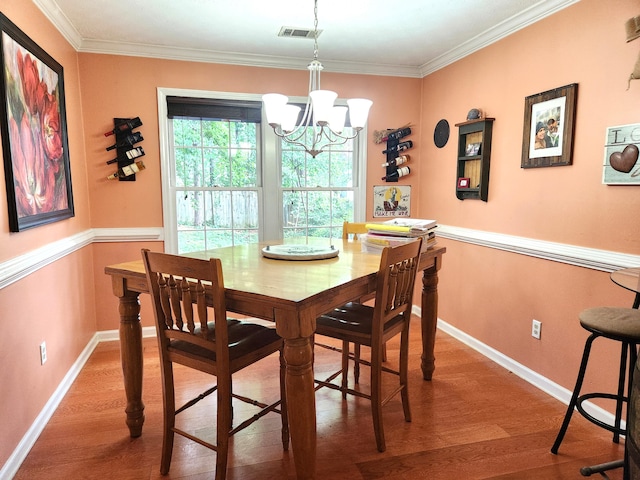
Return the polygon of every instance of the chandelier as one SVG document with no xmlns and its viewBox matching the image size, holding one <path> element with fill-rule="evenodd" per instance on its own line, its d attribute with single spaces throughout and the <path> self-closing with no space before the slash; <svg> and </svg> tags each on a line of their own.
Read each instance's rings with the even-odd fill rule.
<svg viewBox="0 0 640 480">
<path fill-rule="evenodd" d="M 368 99 L 356 98 L 347 100 L 347 106 L 333 106 L 337 96 L 336 92 L 320 89 L 320 76 L 323 66 L 318 60 L 318 29 L 317 0 L 314 0 L 314 47 L 313 60 L 308 64 L 309 76 L 309 93 L 302 117 L 298 123 L 301 107 L 288 103 L 288 96 L 276 93 L 266 94 L 262 96 L 267 121 L 274 131 L 276 135 L 288 143 L 302 147 L 314 158 L 329 147 L 343 144 L 350 140 L 356 138 L 365 125 L 372 102 Z M 343 133 L 347 111 L 349 112 L 350 125 L 353 131 L 351 135 Z M 306 134 L 308 126 L 314 128 L 310 147 L 305 142 L 308 138 Z"/>
</svg>

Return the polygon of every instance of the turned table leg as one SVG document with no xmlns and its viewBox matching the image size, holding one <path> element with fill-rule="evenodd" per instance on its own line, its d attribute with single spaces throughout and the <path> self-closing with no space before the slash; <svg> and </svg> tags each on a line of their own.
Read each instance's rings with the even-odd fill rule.
<svg viewBox="0 0 640 480">
<path fill-rule="evenodd" d="M 142 332 L 140 320 L 140 312 L 139 293 L 127 290 L 125 286 L 125 280 L 114 278 L 113 285 L 114 294 L 119 297 L 120 328 L 119 329 L 121 356 L 125 391 L 127 401 L 126 412 L 126 423 L 129 428 L 131 437 L 137 437 L 141 436 L 144 419 L 144 405 L 142 401 L 143 358 L 142 341 Z"/>
<path fill-rule="evenodd" d="M 295 339 L 285 339 L 284 356 L 286 363 L 286 383 L 288 416 L 290 425 L 291 443 L 298 479 L 315 479 L 316 455 L 316 425 L 315 394 L 312 365 L 313 355 L 313 346 L 310 338 L 297 338 Z"/>
<path fill-rule="evenodd" d="M 437 273 L 438 261 L 435 265 L 424 270 L 422 282 L 423 284 L 421 306 L 422 345 L 423 349 L 421 357 L 421 367 L 424 380 L 431 380 L 435 367 L 434 349 L 437 323 L 437 315 L 438 295 L 437 290 L 438 278 Z"/>
</svg>

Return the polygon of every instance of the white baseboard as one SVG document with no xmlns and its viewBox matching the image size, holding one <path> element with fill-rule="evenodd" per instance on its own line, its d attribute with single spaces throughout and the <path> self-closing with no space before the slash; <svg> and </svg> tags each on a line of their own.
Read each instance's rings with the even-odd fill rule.
<svg viewBox="0 0 640 480">
<path fill-rule="evenodd" d="M 7 461 L 0 470 L 0 480 L 9 480 L 13 478 L 24 460 L 56 410 L 97 345 L 99 336 L 96 332 L 79 356 L 45 405 L 44 407 Z"/>
<path fill-rule="evenodd" d="M 98 344 L 102 342 L 119 340 L 119 330 L 109 330 L 97 332 L 92 338 L 74 363 L 29 429 L 7 461 L 0 470 L 0 480 L 9 480 L 13 478 L 62 400 L 69 390 Z M 142 327 L 142 338 L 156 337 L 155 327 Z"/>
<path fill-rule="evenodd" d="M 439 319 L 437 326 L 438 329 L 475 350 L 494 362 L 523 379 L 534 386 L 568 406 L 573 392 L 569 390 L 510 358 L 498 351 L 451 325 Z M 588 413 L 599 420 L 612 425 L 614 421 L 615 415 L 600 407 L 591 402 L 584 402 L 583 406 Z M 420 315 L 420 309 L 414 306 L 413 313 Z M 622 429 L 626 425 L 623 420 Z"/>
<path fill-rule="evenodd" d="M 25 435 L 0 471 L 0 480 L 10 480 L 14 476 L 53 414 L 80 372 L 98 343 L 108 341 L 119 341 L 119 330 L 98 331 L 87 345 Z M 523 365 L 438 318 L 438 329 L 468 346 L 568 406 L 572 392 Z M 584 407 L 593 416 L 607 423 L 613 423 L 614 415 L 590 402 L 584 402 Z M 142 338 L 156 337 L 155 327 L 142 327 Z M 413 313 L 420 316 L 422 310 L 414 304 Z"/>
</svg>

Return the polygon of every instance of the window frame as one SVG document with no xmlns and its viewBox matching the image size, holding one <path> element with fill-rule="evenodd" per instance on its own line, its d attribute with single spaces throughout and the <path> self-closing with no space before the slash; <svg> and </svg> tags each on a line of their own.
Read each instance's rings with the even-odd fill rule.
<svg viewBox="0 0 640 480">
<path fill-rule="evenodd" d="M 175 196 L 176 189 L 175 180 L 175 159 L 173 154 L 172 141 L 173 136 L 172 123 L 167 114 L 167 96 L 175 96 L 207 98 L 225 100 L 252 101 L 261 101 L 262 94 L 252 94 L 157 87 L 157 91 L 162 203 L 165 252 L 178 253 L 177 222 Z M 260 148 L 263 154 L 259 156 L 257 187 L 259 199 L 258 214 L 260 241 L 281 241 L 283 237 L 282 212 L 283 192 L 281 181 L 281 155 L 280 140 L 267 124 L 263 109 L 262 114 L 262 130 L 264 134 L 260 136 Z M 366 206 L 366 187 L 367 130 L 366 126 L 354 141 L 354 154 L 356 158 L 353 175 L 354 187 L 354 222 L 364 221 Z M 280 212 L 276 217 L 277 221 L 265 221 L 265 186 L 276 185 L 276 199 Z M 291 97 L 289 101 L 303 103 L 307 100 L 303 97 Z M 346 103 L 338 99 L 337 104 Z"/>
</svg>

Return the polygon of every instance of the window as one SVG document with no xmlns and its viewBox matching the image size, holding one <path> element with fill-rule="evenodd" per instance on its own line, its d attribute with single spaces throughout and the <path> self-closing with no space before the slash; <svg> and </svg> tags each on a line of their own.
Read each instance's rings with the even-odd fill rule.
<svg viewBox="0 0 640 480">
<path fill-rule="evenodd" d="M 364 168 L 366 133 L 362 132 L 357 139 L 331 149 L 313 158 L 298 147 L 283 143 L 262 119 L 260 96 L 159 89 L 158 95 L 165 243 L 166 252 L 182 253 L 251 242 L 306 236 L 341 237 L 342 222 L 362 220 L 364 216 Z"/>
</svg>

